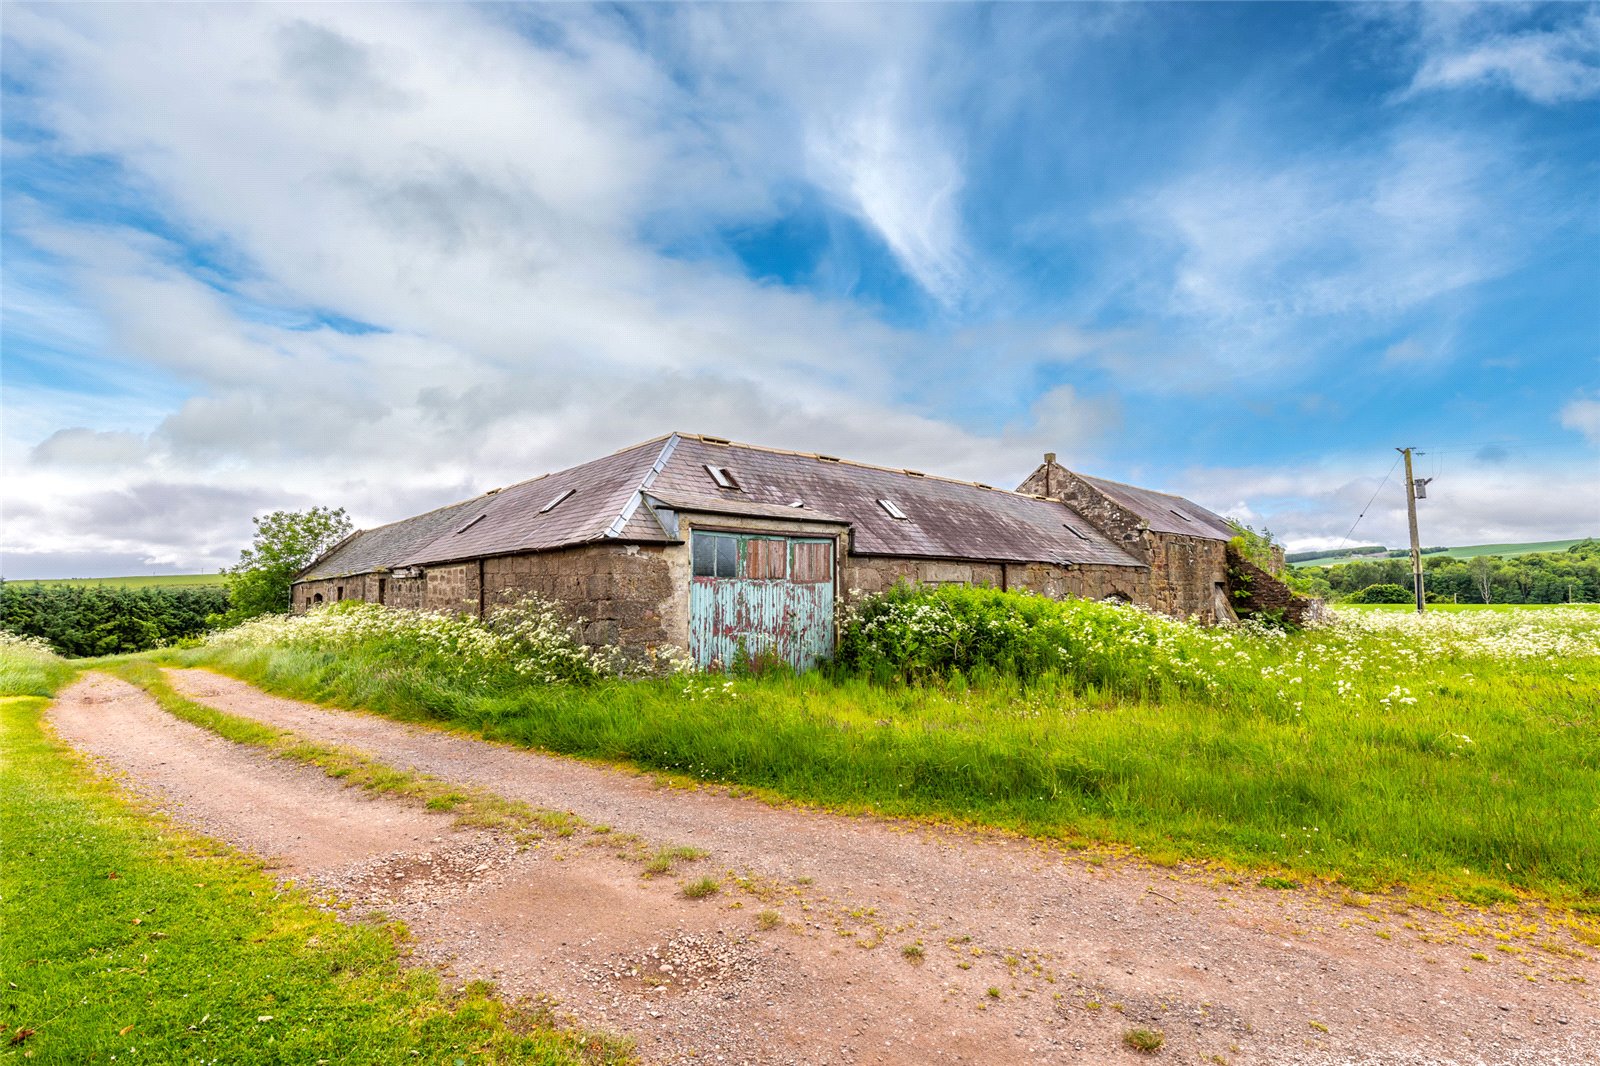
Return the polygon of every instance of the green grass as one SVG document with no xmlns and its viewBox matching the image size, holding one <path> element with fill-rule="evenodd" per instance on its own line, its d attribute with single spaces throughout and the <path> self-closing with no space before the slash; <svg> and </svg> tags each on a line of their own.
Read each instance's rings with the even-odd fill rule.
<svg viewBox="0 0 1600 1066">
<path fill-rule="evenodd" d="M 122 588 L 179 587 L 224 585 L 229 580 L 225 574 L 153 575 L 95 578 L 77 578 L 14 580 L 7 583 L 19 585 L 29 585 L 104 586 Z"/>
<path fill-rule="evenodd" d="M 1559 608 L 1590 611 L 1600 611 L 1600 604 L 1586 603 L 1543 603 L 1525 604 L 1507 603 L 1473 604 L 1429 603 L 1425 609 L 1429 612 L 1513 612 Z M 1415 613 L 1414 604 L 1367 604 L 1339 603 L 1338 610 Z"/>
<path fill-rule="evenodd" d="M 317 1062 L 538 1063 L 627 1062 L 628 1051 L 602 1038 L 557 1030 L 549 1014 L 507 1008 L 486 984 L 446 990 L 432 971 L 403 967 L 404 930 L 394 924 L 345 925 L 297 891 L 284 891 L 256 864 L 211 841 L 185 833 L 134 805 L 51 738 L 40 722 L 47 698 L 8 694 L 0 698 L 0 968 L 0 1041 L 0 1059 L 46 1063 L 215 1061 L 235 1063 Z M 20 672 L 0 672 L 9 689 Z"/>
<path fill-rule="evenodd" d="M 1507 557 L 1544 552 L 1563 552 L 1587 538 L 1576 538 L 1567 540 L 1493 544 L 1484 544 L 1450 548 L 1442 552 L 1429 553 L 1423 559 L 1438 558 L 1468 559 L 1475 556 L 1488 555 Z M 1357 561 L 1376 561 L 1386 557 L 1382 554 L 1356 556 L 1320 557 L 1293 563 L 1297 567 L 1322 567 Z"/>
<path fill-rule="evenodd" d="M 406 720 L 434 720 L 531 747 L 683 774 L 842 809 L 980 823 L 1043 837 L 1120 843 L 1156 861 L 1219 860 L 1288 879 L 1331 877 L 1367 890 L 1403 884 L 1459 895 L 1487 885 L 1561 902 L 1600 892 L 1600 666 L 1589 614 L 1432 612 L 1422 630 L 1380 613 L 1351 613 L 1349 624 L 1286 638 L 1201 632 L 1169 653 L 1195 676 L 1210 675 L 1209 690 L 1165 682 L 1141 696 L 1058 675 L 1025 687 L 1001 678 L 918 686 L 808 676 L 740 680 L 730 687 L 704 678 L 573 686 L 512 683 L 462 670 L 446 676 L 388 650 L 264 647 L 207 648 L 170 655 L 173 661 L 216 668 L 280 694 L 372 710 Z M 1551 651 L 1564 625 L 1587 653 Z"/>
</svg>

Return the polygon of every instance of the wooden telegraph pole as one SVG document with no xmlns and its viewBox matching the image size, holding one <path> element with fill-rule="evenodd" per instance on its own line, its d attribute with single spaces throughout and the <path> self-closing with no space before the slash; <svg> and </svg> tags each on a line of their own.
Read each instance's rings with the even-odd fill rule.
<svg viewBox="0 0 1600 1066">
<path fill-rule="evenodd" d="M 1404 457 L 1410 543 L 1416 611 L 1421 614 L 1425 609 L 1425 597 L 1422 562 L 1417 517 L 1417 497 L 1419 488 L 1425 490 L 1426 484 L 1433 479 L 1416 479 L 1413 472 L 1412 455 L 1413 451 L 1411 447 L 1398 448 Z"/>
</svg>

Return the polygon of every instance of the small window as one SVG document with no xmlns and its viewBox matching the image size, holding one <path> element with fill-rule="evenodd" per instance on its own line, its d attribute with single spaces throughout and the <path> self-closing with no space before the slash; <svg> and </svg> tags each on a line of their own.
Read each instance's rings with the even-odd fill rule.
<svg viewBox="0 0 1600 1066">
<path fill-rule="evenodd" d="M 575 494 L 575 488 L 568 488 L 553 498 L 540 508 L 539 514 L 549 513 L 571 496 Z"/>
<path fill-rule="evenodd" d="M 1090 539 L 1083 531 L 1076 526 L 1070 523 L 1064 523 L 1065 528 L 1078 538 L 1086 541 Z"/>
<path fill-rule="evenodd" d="M 899 520 L 907 520 L 908 516 L 891 500 L 885 499 L 879 499 L 877 502 L 884 511 L 892 518 Z"/>
<path fill-rule="evenodd" d="M 1175 509 L 1168 509 L 1176 516 L 1183 521 L 1192 523 L 1193 520 L 1188 516 L 1182 512 Z"/>
<path fill-rule="evenodd" d="M 693 576 L 698 577 L 733 578 L 738 576 L 738 540 L 733 536 L 699 533 L 693 535 Z"/>
<path fill-rule="evenodd" d="M 324 599 L 323 595 L 320 592 L 313 594 L 310 602 L 314 605 L 319 605 L 323 603 Z"/>
<path fill-rule="evenodd" d="M 486 513 L 481 513 L 456 530 L 456 535 L 463 534 L 487 517 Z"/>
<path fill-rule="evenodd" d="M 344 597 L 344 586 L 336 586 L 336 595 L 335 597 L 336 601 L 342 601 Z"/>
<path fill-rule="evenodd" d="M 387 593 L 387 578 L 379 578 L 377 584 L 377 602 L 381 605 L 386 603 Z"/>
<path fill-rule="evenodd" d="M 724 467 L 706 464 L 705 468 L 717 486 L 724 489 L 741 490 L 741 486 L 736 478 L 730 470 Z"/>
</svg>

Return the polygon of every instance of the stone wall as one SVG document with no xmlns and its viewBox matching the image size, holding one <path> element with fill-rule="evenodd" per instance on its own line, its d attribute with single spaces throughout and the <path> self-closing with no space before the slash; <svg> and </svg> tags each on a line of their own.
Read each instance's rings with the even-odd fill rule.
<svg viewBox="0 0 1600 1066">
<path fill-rule="evenodd" d="M 1065 468 L 1051 462 L 1037 469 L 1018 490 L 1057 499 L 1069 505 L 1114 543 L 1150 567 L 1147 592 L 1133 599 L 1169 616 L 1214 622 L 1232 619 L 1226 595 L 1227 574 L 1226 542 L 1188 535 L 1152 532 L 1140 516 L 1126 509 Z"/>
<path fill-rule="evenodd" d="M 851 555 L 844 564 L 842 587 L 846 600 L 883 591 L 902 581 L 917 585 L 957 584 L 967 586 L 987 586 L 1005 590 L 1024 590 L 1055 599 L 1074 598 L 1102 599 L 1112 595 L 1135 602 L 1147 602 L 1149 572 L 1143 567 L 1093 565 L 1065 566 L 1041 563 L 996 563 Z"/>
<path fill-rule="evenodd" d="M 480 603 L 478 581 L 478 563 L 470 563 L 428 567 L 423 575 L 422 609 L 447 614 L 467 614 L 477 616 L 480 612 Z"/>
<path fill-rule="evenodd" d="M 682 633 L 677 632 L 675 602 L 680 595 L 687 599 L 687 580 L 681 590 L 675 586 L 668 557 L 675 553 L 687 555 L 685 546 L 630 545 L 602 543 L 552 551 L 484 559 L 485 601 L 489 611 L 532 594 L 561 605 L 575 618 L 583 619 L 582 639 L 590 645 L 620 645 L 632 651 L 646 651 L 668 645 L 687 648 L 687 606 L 683 608 Z"/>
<path fill-rule="evenodd" d="M 1303 625 L 1309 613 L 1317 608 L 1319 601 L 1298 596 L 1286 585 L 1270 573 L 1247 560 L 1230 546 L 1227 551 L 1230 599 L 1241 617 L 1281 614 L 1282 619 L 1294 625 Z"/>
<path fill-rule="evenodd" d="M 376 600 L 376 582 L 373 575 L 352 575 L 294 584 L 291 594 L 291 608 L 294 613 L 303 613 L 314 605 L 314 597 L 320 593 L 325 604 L 344 600 Z"/>
</svg>

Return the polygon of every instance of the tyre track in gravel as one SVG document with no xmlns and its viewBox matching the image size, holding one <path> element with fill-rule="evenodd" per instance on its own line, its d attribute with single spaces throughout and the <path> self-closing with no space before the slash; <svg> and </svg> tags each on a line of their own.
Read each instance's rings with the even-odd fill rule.
<svg viewBox="0 0 1600 1066">
<path fill-rule="evenodd" d="M 1590 1062 L 1600 1042 L 1593 961 L 1556 956 L 1469 963 L 1480 943 L 1428 944 L 1420 936 L 1447 934 L 1449 922 L 1421 912 L 1384 918 L 1380 940 L 1368 913 L 1298 894 L 1228 886 L 1124 863 L 1097 868 L 1054 848 L 1014 840 L 764 804 L 714 790 L 661 789 L 650 778 L 385 719 L 270 697 L 238 681 L 202 671 L 168 671 L 172 684 L 192 699 L 372 757 L 665 842 L 708 848 L 707 869 L 752 877 L 763 899 L 731 892 L 697 904 L 647 881 L 600 849 L 574 845 L 524 869 L 511 863 L 487 885 L 442 902 L 393 900 L 413 928 L 421 917 L 433 951 L 465 973 L 494 975 L 515 995 L 552 990 L 586 1024 L 626 1030 L 651 1060 L 753 1062 L 1101 1062 L 1127 1055 L 1120 1034 L 1134 1024 L 1162 1028 L 1178 1061 L 1214 1055 L 1228 1062 Z M 781 929 L 759 932 L 754 912 L 765 907 L 782 912 Z M 899 947 L 921 939 L 921 964 L 903 957 Z M 1589 984 L 1550 979 L 1585 975 Z"/>
</svg>

